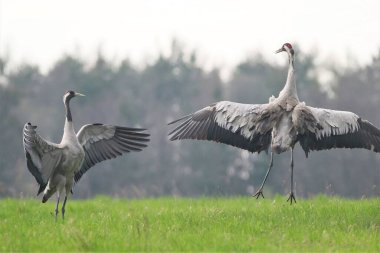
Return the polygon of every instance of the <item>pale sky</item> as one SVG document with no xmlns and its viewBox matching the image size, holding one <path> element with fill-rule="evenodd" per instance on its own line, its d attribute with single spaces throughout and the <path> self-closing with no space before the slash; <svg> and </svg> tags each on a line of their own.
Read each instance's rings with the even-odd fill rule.
<svg viewBox="0 0 380 253">
<path fill-rule="evenodd" d="M 269 60 L 280 63 L 283 59 L 273 53 L 285 42 L 296 43 L 307 52 L 318 51 L 320 62 L 332 60 L 340 64 L 347 64 L 348 60 L 356 59 L 361 66 L 371 61 L 372 56 L 376 55 L 380 48 L 380 0 L 320 0 L 316 1 L 296 0 L 283 1 L 267 0 L 256 1 L 232 0 L 138 0 L 134 1 L 100 0 L 67 0 L 63 1 L 43 0 L 0 0 L 0 55 L 9 54 L 12 64 L 16 65 L 23 61 L 39 65 L 46 72 L 63 53 L 75 53 L 85 59 L 94 60 L 99 47 L 108 58 L 117 62 L 127 57 L 134 63 L 138 65 L 153 61 L 160 52 L 168 53 L 172 39 L 177 38 L 183 43 L 187 51 L 196 50 L 200 56 L 200 63 L 207 68 L 215 66 L 228 70 L 252 54 L 260 51 Z"/>
</svg>

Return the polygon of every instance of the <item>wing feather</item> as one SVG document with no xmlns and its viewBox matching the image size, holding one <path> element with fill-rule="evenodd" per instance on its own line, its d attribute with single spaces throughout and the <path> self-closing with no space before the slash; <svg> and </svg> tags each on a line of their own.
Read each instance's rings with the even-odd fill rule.
<svg viewBox="0 0 380 253">
<path fill-rule="evenodd" d="M 37 194 L 40 194 L 45 188 L 49 179 L 51 174 L 61 161 L 63 152 L 61 148 L 56 144 L 49 142 L 45 140 L 37 134 L 36 130 L 37 126 L 34 126 L 30 123 L 25 123 L 23 130 L 23 142 L 26 160 L 27 162 L 27 167 L 30 172 L 35 178 L 39 185 L 39 189 Z"/>
<path fill-rule="evenodd" d="M 251 152 L 260 152 L 268 149 L 270 143 L 271 131 L 275 122 L 272 117 L 262 117 L 263 113 L 271 112 L 271 108 L 270 104 L 260 104 L 254 105 L 235 103 L 227 101 L 222 101 L 206 107 L 192 114 L 183 117 L 168 124 L 180 123 L 169 134 L 171 140 L 191 139 L 215 141 L 247 150 Z"/>
<path fill-rule="evenodd" d="M 85 152 L 85 159 L 79 171 L 75 175 L 75 181 L 78 182 L 84 173 L 96 164 L 108 159 L 112 159 L 132 151 L 140 151 L 147 146 L 146 142 L 149 142 L 149 134 L 144 132 L 147 129 L 107 125 L 97 123 L 83 126 L 78 133 L 77 137 Z"/>
<path fill-rule="evenodd" d="M 189 135 L 189 138 L 195 138 L 197 133 L 201 127 L 203 125 L 199 122 L 195 122 L 193 125 L 192 130 Z M 211 130 L 211 127 L 210 128 Z"/>
<path fill-rule="evenodd" d="M 296 112 L 297 126 L 300 129 L 304 129 L 305 131 L 299 133 L 299 140 L 301 145 L 307 156 L 310 151 L 317 150 L 326 150 L 334 148 L 362 148 L 374 151 L 375 152 L 380 152 L 380 130 L 367 120 L 363 120 L 357 115 L 351 112 L 343 111 L 339 111 L 319 108 L 315 108 L 303 105 L 307 109 L 301 112 Z"/>
<path fill-rule="evenodd" d="M 172 122 L 169 124 L 174 124 L 178 122 L 183 119 L 187 119 L 183 122 L 169 133 L 169 135 L 171 135 L 175 132 L 178 132 L 179 129 L 181 129 L 192 120 L 191 117 L 187 116 L 187 118 L 183 118 Z"/>
</svg>

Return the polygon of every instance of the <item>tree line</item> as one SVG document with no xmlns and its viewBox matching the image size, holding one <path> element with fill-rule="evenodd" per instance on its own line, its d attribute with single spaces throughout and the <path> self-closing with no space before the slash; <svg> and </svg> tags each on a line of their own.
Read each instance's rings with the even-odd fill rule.
<svg viewBox="0 0 380 253">
<path fill-rule="evenodd" d="M 85 94 L 86 98 L 75 98 L 71 103 L 74 121 L 77 131 L 84 124 L 95 122 L 148 128 L 151 135 L 150 147 L 139 153 L 132 153 L 117 159 L 99 164 L 86 173 L 74 190 L 74 196 L 82 198 L 103 194 L 124 197 L 187 196 L 223 196 L 252 194 L 260 184 L 268 167 L 269 156 L 264 153 L 257 155 L 230 146 L 202 141 L 191 141 L 169 142 L 167 135 L 170 129 L 166 123 L 217 101 L 226 100 L 244 103 L 266 103 L 271 95 L 277 96 L 285 83 L 287 66 L 271 63 L 259 55 L 249 57 L 236 66 L 228 82 L 222 79 L 219 69 L 205 70 L 198 61 L 197 53 L 185 54 L 182 47 L 174 42 L 169 56 L 161 55 L 140 69 L 126 59 L 117 64 L 99 54 L 93 65 L 74 55 L 63 55 L 47 73 L 42 73 L 38 66 L 26 63 L 9 69 L 6 59 L 1 59 L 1 73 L 5 78 L 0 79 L 0 196 L 24 197 L 36 195 L 38 185 L 26 168 L 22 143 L 22 129 L 24 124 L 29 121 L 38 126 L 38 133 L 48 140 L 59 142 L 63 132 L 64 112 L 62 97 L 65 91 L 71 89 Z M 307 160 L 299 145 L 295 150 L 295 179 L 297 196 L 309 197 L 319 193 L 350 197 L 375 196 L 380 194 L 380 155 L 367 150 L 349 149 L 312 152 Z M 317 55 L 297 52 L 296 70 L 299 98 L 310 106 L 352 111 L 380 127 L 380 117 L 378 110 L 380 103 L 380 50 L 369 65 L 346 68 L 331 66 L 326 70 L 333 76 L 328 94 L 318 79 L 319 69 L 315 61 Z M 266 184 L 266 195 L 288 193 L 290 186 L 289 153 L 275 156 L 273 169 Z"/>
</svg>

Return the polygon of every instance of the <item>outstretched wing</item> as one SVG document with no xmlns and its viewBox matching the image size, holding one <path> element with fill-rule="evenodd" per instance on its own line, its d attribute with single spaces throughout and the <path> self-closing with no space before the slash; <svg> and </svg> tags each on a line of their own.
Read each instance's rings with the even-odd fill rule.
<svg viewBox="0 0 380 253">
<path fill-rule="evenodd" d="M 206 107 L 194 113 L 172 122 L 168 125 L 180 122 L 182 123 L 169 133 L 171 136 L 170 140 L 190 139 L 205 140 L 219 142 L 247 150 L 251 152 L 260 152 L 269 148 L 271 137 L 271 131 L 275 122 L 275 118 L 278 115 L 272 111 L 271 104 L 254 104 L 256 105 L 235 103 L 227 101 L 222 101 Z"/>
<path fill-rule="evenodd" d="M 105 160 L 115 158 L 131 151 L 140 151 L 148 145 L 144 144 L 149 141 L 149 134 L 143 132 L 145 129 L 124 127 L 118 126 L 98 124 L 89 124 L 84 126 L 83 126 L 77 134 L 77 137 L 85 152 L 85 157 L 81 168 L 75 175 L 75 181 L 78 182 L 84 173 L 94 165 Z"/>
<path fill-rule="evenodd" d="M 34 126 L 29 123 L 25 123 L 23 130 L 23 142 L 26 159 L 27 163 L 27 167 L 36 180 L 40 186 L 38 191 L 38 195 L 43 191 L 46 186 L 51 174 L 60 162 L 63 154 L 62 149 L 56 144 L 49 142 L 45 140 L 37 134 L 35 130 L 38 126 Z"/>
<path fill-rule="evenodd" d="M 301 110 L 298 116 L 299 124 L 304 124 L 300 128 L 306 130 L 298 136 L 301 145 L 307 156 L 310 150 L 322 150 L 334 148 L 362 148 L 374 151 L 375 152 L 380 152 L 380 130 L 367 120 L 363 120 L 357 115 L 351 112 L 330 110 L 328 109 L 316 108 L 305 106 L 305 110 Z"/>
</svg>

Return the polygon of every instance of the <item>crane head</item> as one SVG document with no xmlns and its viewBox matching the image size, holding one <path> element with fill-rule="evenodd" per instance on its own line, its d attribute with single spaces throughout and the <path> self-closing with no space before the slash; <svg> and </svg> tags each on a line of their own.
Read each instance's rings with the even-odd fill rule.
<svg viewBox="0 0 380 253">
<path fill-rule="evenodd" d="M 292 45 L 289 43 L 285 43 L 281 48 L 276 51 L 275 52 L 275 53 L 286 52 L 290 53 L 292 56 L 294 53 L 294 51 Z"/>
<path fill-rule="evenodd" d="M 70 90 L 68 91 L 67 91 L 63 97 L 63 99 L 64 103 L 68 102 L 70 99 L 76 96 L 86 96 L 80 93 L 76 92 L 75 92 L 71 90 Z"/>
</svg>

